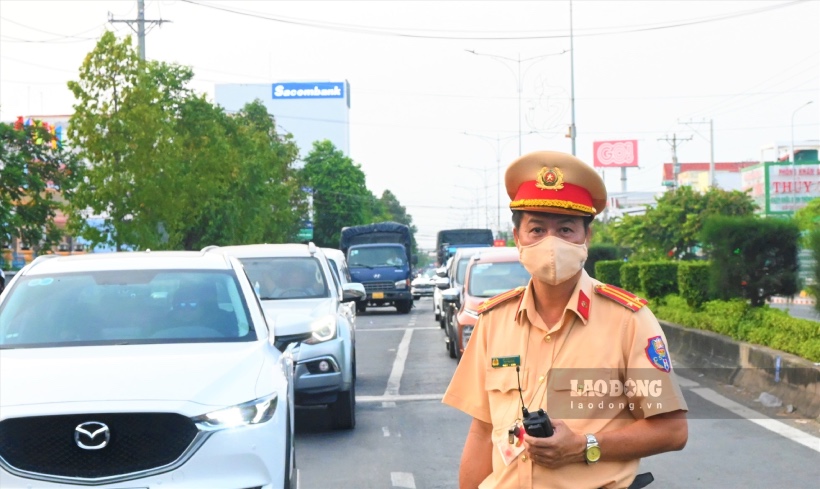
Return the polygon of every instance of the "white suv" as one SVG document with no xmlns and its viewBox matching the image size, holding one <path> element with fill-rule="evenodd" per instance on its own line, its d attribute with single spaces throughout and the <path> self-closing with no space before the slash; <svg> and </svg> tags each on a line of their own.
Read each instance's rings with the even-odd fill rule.
<svg viewBox="0 0 820 489">
<path fill-rule="evenodd" d="M 259 302 L 239 261 L 215 254 L 196 252 L 126 252 L 67 256 L 43 255 L 17 273 L 0 300 L 0 488 L 139 487 L 185 488 L 196 487 L 295 487 L 297 476 L 295 468 L 292 346 L 281 351 L 273 343 L 283 340 L 270 331 Z"/>
<path fill-rule="evenodd" d="M 297 405 L 328 405 L 332 425 L 336 428 L 353 428 L 355 424 L 355 382 L 356 376 L 355 325 L 345 301 L 355 301 L 365 293 L 361 284 L 342 284 L 332 270 L 327 258 L 321 249 L 310 243 L 306 244 L 258 244 L 207 248 L 213 253 L 221 253 L 238 258 L 242 263 L 259 297 L 267 319 L 279 333 L 298 339 L 306 334 L 310 337 L 300 342 L 293 350 L 295 365 L 294 380 Z"/>
</svg>

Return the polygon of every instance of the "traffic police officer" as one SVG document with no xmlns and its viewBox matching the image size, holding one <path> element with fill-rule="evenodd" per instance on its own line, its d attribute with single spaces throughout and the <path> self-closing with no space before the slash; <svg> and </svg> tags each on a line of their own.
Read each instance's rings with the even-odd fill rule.
<svg viewBox="0 0 820 489">
<path fill-rule="evenodd" d="M 592 279 L 583 269 L 590 238 L 589 224 L 606 205 L 606 191 L 603 180 L 591 167 L 571 155 L 547 150 L 522 156 L 507 167 L 505 181 L 513 212 L 514 236 L 522 263 L 532 276 L 529 284 L 488 300 L 481 306 L 479 320 L 442 401 L 473 416 L 462 454 L 459 478 L 461 489 L 614 489 L 642 487 L 652 480 L 649 474 L 636 475 L 641 457 L 684 448 L 688 435 L 685 402 L 673 374 L 664 332 L 643 299 L 621 289 Z M 543 408 L 555 432 L 547 438 L 528 435 L 523 422 Z"/>
</svg>

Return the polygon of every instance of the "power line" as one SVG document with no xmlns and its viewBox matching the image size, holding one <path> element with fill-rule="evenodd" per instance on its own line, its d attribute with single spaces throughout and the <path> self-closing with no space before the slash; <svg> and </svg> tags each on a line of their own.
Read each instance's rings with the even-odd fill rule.
<svg viewBox="0 0 820 489">
<path fill-rule="evenodd" d="M 313 20 L 270 15 L 260 12 L 246 11 L 202 3 L 191 0 L 180 0 L 184 3 L 243 16 L 285 24 L 351 33 L 421 39 L 454 40 L 525 40 L 570 38 L 570 34 L 546 34 L 542 32 L 530 35 L 512 34 L 499 34 L 494 36 L 478 35 L 422 34 L 415 33 L 418 29 L 405 28 L 397 29 L 381 27 L 325 22 Z M 642 32 L 682 27 L 727 20 L 792 6 L 809 0 L 794 0 L 794 1 L 743 11 L 721 14 L 711 17 L 684 20 L 664 25 L 652 24 L 646 26 L 603 28 L 601 29 L 622 29 L 602 32 L 581 34 L 575 33 L 573 37 L 585 37 Z M 459 31 L 451 29 L 445 31 L 439 30 L 425 29 L 426 32 L 445 32 L 450 33 Z"/>
<path fill-rule="evenodd" d="M 44 30 L 18 22 L 8 18 L 0 17 L 0 20 L 14 24 L 34 31 L 56 36 L 59 38 L 74 38 L 82 40 L 90 40 L 94 38 L 80 37 L 79 36 L 98 29 L 104 26 L 104 24 L 98 25 L 90 29 L 71 35 L 67 35 Z M 49 41 L 25 41 L 28 42 L 51 42 Z"/>
</svg>

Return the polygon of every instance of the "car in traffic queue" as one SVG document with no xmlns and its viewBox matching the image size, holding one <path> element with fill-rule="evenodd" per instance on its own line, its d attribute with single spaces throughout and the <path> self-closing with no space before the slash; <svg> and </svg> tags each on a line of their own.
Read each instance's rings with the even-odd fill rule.
<svg viewBox="0 0 820 489">
<path fill-rule="evenodd" d="M 415 277 L 411 282 L 411 290 L 414 300 L 418 300 L 422 297 L 432 297 L 434 293 L 436 273 L 435 268 L 426 268 Z"/>
<path fill-rule="evenodd" d="M 297 406 L 327 406 L 332 427 L 339 429 L 355 428 L 355 392 L 356 370 L 355 325 L 346 303 L 360 299 L 364 294 L 363 285 L 355 283 L 341 283 L 333 272 L 329 260 L 321 249 L 311 242 L 306 244 L 259 244 L 213 247 L 208 248 L 211 253 L 220 253 L 237 258 L 242 264 L 259 297 L 266 318 L 283 338 L 301 338 L 308 333 L 309 338 L 302 340 L 293 348 L 295 401 Z"/>
<path fill-rule="evenodd" d="M 433 300 L 433 310 L 435 321 L 439 323 L 440 327 L 444 329 L 446 324 L 444 320 L 443 307 L 444 304 L 442 292 L 445 290 L 450 288 L 450 281 L 447 275 L 450 264 L 452 263 L 453 257 L 449 257 L 444 265 L 435 269 L 436 276 L 433 280 L 434 285 Z"/>
<path fill-rule="evenodd" d="M 164 487 L 294 488 L 297 481 L 294 441 L 293 339 L 283 341 L 266 321 L 262 308 L 239 261 L 211 253 L 163 251 L 41 256 L 17 272 L 0 298 L 0 483 L 1 488 Z"/>
<path fill-rule="evenodd" d="M 348 295 L 354 295 L 353 289 L 361 293 L 361 299 L 366 296 L 364 285 L 352 281 L 351 277 L 344 253 L 340 249 L 322 247 L 322 250 L 328 259 L 328 262 L 331 266 L 331 270 L 336 276 L 343 288 L 350 283 Z M 343 303 L 349 311 L 349 318 L 355 323 L 357 316 L 357 309 L 356 305 L 358 299 L 354 300 L 348 300 Z"/>
<path fill-rule="evenodd" d="M 451 345 L 450 339 L 455 334 L 451 331 L 452 317 L 456 312 L 460 305 L 460 298 L 466 271 L 470 258 L 483 251 L 493 250 L 493 247 L 465 247 L 463 248 L 457 248 L 451 259 L 448 263 L 448 268 L 446 274 L 448 282 L 444 285 L 439 282 L 437 285 L 440 291 L 436 299 L 440 301 L 439 308 L 440 308 L 439 319 L 441 327 L 445 330 L 445 347 L 450 352 L 451 356 L 455 354 L 454 346 Z"/>
<path fill-rule="evenodd" d="M 471 256 L 465 271 L 463 284 L 455 313 L 450 315 L 448 331 L 448 350 L 451 357 L 460 360 L 466 346 L 471 336 L 478 317 L 478 310 L 481 303 L 497 295 L 520 286 L 526 286 L 531 276 L 520 262 L 518 249 L 514 247 L 500 247 L 487 249 Z"/>
</svg>

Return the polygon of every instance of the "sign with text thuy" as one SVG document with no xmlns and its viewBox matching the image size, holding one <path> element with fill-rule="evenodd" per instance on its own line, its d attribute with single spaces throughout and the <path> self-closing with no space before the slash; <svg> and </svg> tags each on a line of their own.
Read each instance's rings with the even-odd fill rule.
<svg viewBox="0 0 820 489">
<path fill-rule="evenodd" d="M 597 141 L 593 142 L 594 159 L 594 167 L 601 168 L 638 167 L 638 153 L 637 140 L 620 140 L 618 141 Z"/>
</svg>

